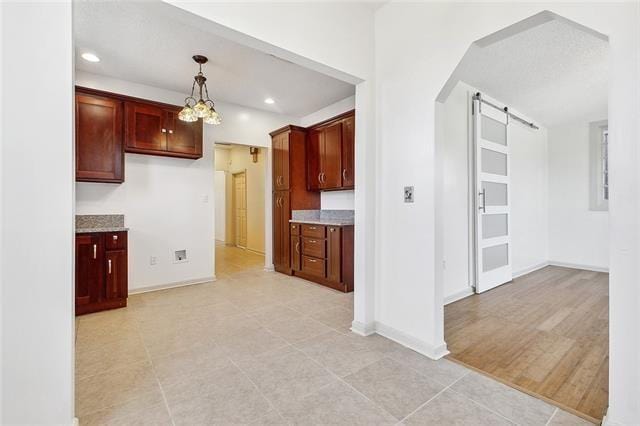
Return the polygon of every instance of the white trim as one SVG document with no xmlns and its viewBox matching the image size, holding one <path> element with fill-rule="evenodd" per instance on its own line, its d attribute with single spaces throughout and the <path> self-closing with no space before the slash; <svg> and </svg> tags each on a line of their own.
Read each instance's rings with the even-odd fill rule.
<svg viewBox="0 0 640 426">
<path fill-rule="evenodd" d="M 266 272 L 274 272 L 275 270 L 274 266 L 272 265 L 268 265 L 270 266 L 266 266 L 262 269 Z"/>
<path fill-rule="evenodd" d="M 604 426 L 626 426 L 622 423 L 613 421 L 609 420 L 609 419 L 607 415 L 606 414 L 603 418 L 601 425 Z"/>
<path fill-rule="evenodd" d="M 354 320 L 352 323 L 351 330 L 352 332 L 361 336 L 365 336 L 365 337 L 376 333 L 376 328 L 375 323 L 367 323 L 367 324 Z"/>
<path fill-rule="evenodd" d="M 375 324 L 375 329 L 376 333 L 391 340 L 430 358 L 430 359 L 437 360 L 449 354 L 446 344 L 444 341 L 439 345 L 435 347 L 424 341 L 400 331 L 394 328 L 376 321 Z"/>
<path fill-rule="evenodd" d="M 541 269 L 550 265 L 548 261 L 546 261 L 538 264 L 532 265 L 521 269 L 515 272 L 514 271 L 512 275 L 514 279 Z"/>
<path fill-rule="evenodd" d="M 475 294 L 474 290 L 471 286 L 462 290 L 451 295 L 445 297 L 444 301 L 444 305 L 447 305 L 467 297 L 471 295 Z"/>
<path fill-rule="evenodd" d="M 78 417 L 74 417 L 72 421 L 72 426 L 79 426 L 79 421 Z"/>
<path fill-rule="evenodd" d="M 603 272 L 608 273 L 610 268 L 606 267 L 570 263 L 566 262 L 562 262 L 550 260 L 548 264 L 552 266 L 566 267 L 567 268 L 578 269 L 597 272 Z"/>
<path fill-rule="evenodd" d="M 214 276 L 190 280 L 163 284 L 143 287 L 141 288 L 130 289 L 128 294 L 130 295 L 149 292 L 162 290 L 166 289 L 182 287 L 186 286 L 206 283 L 211 282 L 216 282 L 216 277 Z"/>
</svg>

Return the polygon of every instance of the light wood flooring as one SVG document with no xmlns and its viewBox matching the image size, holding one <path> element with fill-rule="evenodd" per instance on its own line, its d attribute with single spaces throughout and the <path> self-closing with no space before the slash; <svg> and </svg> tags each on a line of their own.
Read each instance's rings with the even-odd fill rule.
<svg viewBox="0 0 640 426">
<path fill-rule="evenodd" d="M 469 297 L 445 306 L 445 339 L 451 353 L 450 358 L 510 385 L 598 423 L 607 405 L 608 391 L 608 274 L 581 270 L 550 266 L 518 278 L 512 282 L 482 294 Z"/>
<path fill-rule="evenodd" d="M 262 270 L 264 267 L 264 256 L 258 253 L 233 246 L 229 246 L 222 242 L 216 240 L 215 253 L 216 278 L 224 278 L 238 272 L 250 270 Z"/>
</svg>

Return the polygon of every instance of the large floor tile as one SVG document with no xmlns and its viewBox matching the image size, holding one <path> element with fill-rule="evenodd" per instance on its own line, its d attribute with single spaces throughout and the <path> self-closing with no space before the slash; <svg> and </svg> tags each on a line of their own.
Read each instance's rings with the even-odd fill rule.
<svg viewBox="0 0 640 426">
<path fill-rule="evenodd" d="M 403 422 L 403 424 L 419 426 L 426 425 L 434 425 L 478 426 L 506 426 L 514 424 L 504 418 L 477 404 L 457 393 L 447 389 L 407 418 Z"/>
<path fill-rule="evenodd" d="M 250 314 L 250 318 L 255 320 L 264 325 L 268 325 L 282 321 L 295 321 L 303 316 L 302 314 L 283 305 L 279 304 L 261 308 L 255 311 Z"/>
<path fill-rule="evenodd" d="M 388 356 L 403 364 L 420 372 L 424 375 L 437 381 L 447 386 L 451 384 L 471 371 L 460 365 L 443 358 L 439 360 L 433 360 L 406 347 L 400 347 L 395 350 L 391 351 Z"/>
<path fill-rule="evenodd" d="M 400 420 L 404 418 L 446 387 L 435 380 L 431 380 L 414 370 L 389 358 L 384 358 L 344 378 L 346 382 Z"/>
<path fill-rule="evenodd" d="M 335 382 L 301 399 L 292 399 L 288 405 L 279 409 L 285 419 L 295 425 L 392 425 L 398 421 L 391 415 L 351 388 L 341 382 Z"/>
<path fill-rule="evenodd" d="M 265 397 L 278 407 L 288 403 L 293 398 L 299 398 L 309 394 L 337 380 L 331 373 L 301 352 L 290 346 L 259 356 L 237 360 L 237 364 L 258 387 Z"/>
<path fill-rule="evenodd" d="M 81 346 L 76 352 L 76 360 L 75 370 L 77 379 L 117 369 L 133 364 L 144 362 L 148 362 L 148 356 L 142 340 L 137 332 L 131 335 L 126 335 L 120 339 L 111 339 L 99 345 L 95 344 Z"/>
<path fill-rule="evenodd" d="M 555 408 L 541 400 L 537 399 L 477 373 L 471 372 L 454 384 L 451 388 L 512 421 L 521 425 L 545 425 L 551 417 Z"/>
<path fill-rule="evenodd" d="M 266 326 L 268 330 L 289 342 L 290 343 L 297 343 L 329 332 L 332 329 L 325 325 L 309 317 L 301 317 L 292 321 L 292 320 L 287 319 L 272 323 Z"/>
<path fill-rule="evenodd" d="M 354 335 L 345 335 L 335 332 L 332 332 L 301 342 L 298 346 L 302 351 L 315 360 L 337 375 L 342 377 L 353 373 L 368 365 L 381 359 L 385 356 L 385 352 L 379 347 L 379 340 L 369 337 L 362 337 Z"/>
<path fill-rule="evenodd" d="M 190 349 L 173 353 L 153 360 L 153 368 L 160 383 L 163 387 L 171 386 L 181 382 L 192 380 L 194 376 L 199 376 L 213 370 L 230 366 L 231 362 L 227 357 L 225 352 L 219 347 L 213 345 L 209 347 Z"/>
<path fill-rule="evenodd" d="M 354 317 L 353 315 L 353 311 L 342 307 L 334 307 L 324 311 L 322 311 L 312 314 L 311 317 L 327 326 L 344 333 L 349 332 Z"/>
<path fill-rule="evenodd" d="M 81 417 L 114 406 L 125 406 L 134 411 L 157 403 L 160 392 L 160 388 L 150 365 L 144 364 L 138 364 L 109 372 L 99 374 L 76 380 L 76 416 Z"/>
</svg>

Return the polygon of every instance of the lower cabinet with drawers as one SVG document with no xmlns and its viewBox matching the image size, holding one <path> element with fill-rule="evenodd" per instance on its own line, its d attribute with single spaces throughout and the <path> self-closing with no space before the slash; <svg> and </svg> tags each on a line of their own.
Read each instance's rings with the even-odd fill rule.
<svg viewBox="0 0 640 426">
<path fill-rule="evenodd" d="M 128 287 L 127 232 L 122 230 L 117 232 L 104 232 L 76 233 L 76 250 L 75 299 L 76 315 L 79 315 L 127 306 Z"/>
<path fill-rule="evenodd" d="M 340 291 L 347 292 L 353 291 L 353 262 L 354 258 L 353 237 L 353 225 L 326 225 L 291 222 L 290 227 L 290 238 L 291 268 L 293 275 L 316 282 Z"/>
</svg>

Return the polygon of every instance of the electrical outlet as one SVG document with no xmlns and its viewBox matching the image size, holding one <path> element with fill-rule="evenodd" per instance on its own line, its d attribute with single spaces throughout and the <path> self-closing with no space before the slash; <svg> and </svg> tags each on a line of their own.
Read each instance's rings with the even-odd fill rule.
<svg viewBox="0 0 640 426">
<path fill-rule="evenodd" d="M 150 265 L 156 265 L 157 263 L 157 257 L 155 256 L 150 256 Z"/>
<path fill-rule="evenodd" d="M 404 202 L 407 203 L 413 203 L 414 201 L 414 187 L 412 186 L 405 186 L 404 189 Z"/>
</svg>

